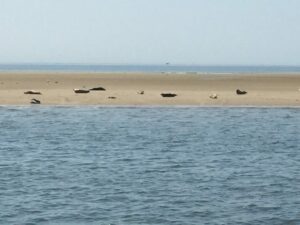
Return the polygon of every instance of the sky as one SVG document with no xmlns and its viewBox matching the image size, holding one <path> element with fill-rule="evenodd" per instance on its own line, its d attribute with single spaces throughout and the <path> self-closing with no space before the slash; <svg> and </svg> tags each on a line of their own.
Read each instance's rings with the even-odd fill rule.
<svg viewBox="0 0 300 225">
<path fill-rule="evenodd" d="M 92 64 L 163 64 L 167 62 L 174 64 L 221 65 L 300 65 L 300 0 L 295 0 L 0 0 L 0 63 L 69 63 Z"/>
</svg>

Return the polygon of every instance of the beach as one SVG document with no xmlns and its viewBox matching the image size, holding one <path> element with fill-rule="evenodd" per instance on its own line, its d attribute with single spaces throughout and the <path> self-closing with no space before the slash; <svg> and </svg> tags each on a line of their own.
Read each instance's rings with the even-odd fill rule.
<svg viewBox="0 0 300 225">
<path fill-rule="evenodd" d="M 151 73 L 120 73 L 62 72 L 0 72 L 0 105 L 30 105 L 33 98 L 38 99 L 42 105 L 108 105 L 131 106 L 171 106 L 173 105 L 210 106 L 300 106 L 300 74 L 291 73 L 287 74 L 199 74 Z M 105 91 L 91 91 L 88 93 L 75 93 L 73 89 L 88 90 L 96 87 L 103 87 Z M 166 93 L 177 94 L 173 97 L 162 97 L 161 93 Z M 248 93 L 241 95 L 236 94 L 237 88 Z M 24 92 L 32 90 L 42 94 L 24 94 Z"/>
</svg>

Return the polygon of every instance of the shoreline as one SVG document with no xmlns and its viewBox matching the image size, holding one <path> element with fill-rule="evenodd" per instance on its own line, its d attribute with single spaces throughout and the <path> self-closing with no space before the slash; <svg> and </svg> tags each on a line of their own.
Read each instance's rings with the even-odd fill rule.
<svg viewBox="0 0 300 225">
<path fill-rule="evenodd" d="M 111 106 L 116 107 L 120 106 L 129 107 L 183 106 L 194 107 L 245 107 L 249 108 L 262 107 L 273 107 L 280 108 L 293 107 L 297 108 L 300 107 L 300 73 L 249 73 L 227 74 L 211 73 L 213 74 L 200 74 L 188 73 L 184 74 L 176 73 L 143 73 L 121 72 L 123 73 L 93 72 L 36 72 L 0 72 L 0 106 L 25 106 L 29 105 L 32 98 L 40 99 L 42 105 L 51 106 Z M 86 94 L 78 94 L 74 93 L 73 89 L 89 89 L 100 86 L 104 87 L 106 91 L 92 91 Z M 40 91 L 42 95 L 25 95 L 24 92 L 30 90 Z M 178 95 L 172 98 L 163 98 L 160 93 L 173 93 Z M 247 95 L 238 95 L 234 92 L 238 89 L 247 91 Z M 216 99 L 209 98 L 213 94 L 217 95 Z M 144 94 L 138 93 L 144 90 Z"/>
<path fill-rule="evenodd" d="M 214 72 L 180 71 L 159 71 L 155 72 L 141 71 L 83 71 L 73 70 L 75 71 L 69 70 L 16 70 L 0 70 L 0 75 L 3 74 L 99 74 L 97 75 L 106 74 L 114 74 L 118 75 L 123 74 L 132 74 L 155 75 L 208 75 L 222 75 L 253 76 L 262 76 L 291 75 L 295 75 L 300 76 L 300 72 L 295 71 L 283 72 Z"/>
<path fill-rule="evenodd" d="M 148 109 L 162 108 L 169 109 L 180 108 L 178 109 L 201 108 L 205 109 L 211 108 L 238 109 L 293 109 L 300 109 L 300 104 L 299 106 L 279 105 L 274 106 L 268 105 L 108 105 L 110 104 L 104 105 L 79 105 L 81 104 L 73 105 L 48 105 L 44 104 L 36 105 L 28 104 L 20 105 L 7 104 L 9 105 L 1 105 L 0 103 L 0 109 L 3 108 L 10 108 L 14 109 L 19 108 L 32 108 L 36 107 L 41 108 L 111 108 L 120 109 L 124 108 L 133 109 L 137 109 L 141 108 Z"/>
</svg>

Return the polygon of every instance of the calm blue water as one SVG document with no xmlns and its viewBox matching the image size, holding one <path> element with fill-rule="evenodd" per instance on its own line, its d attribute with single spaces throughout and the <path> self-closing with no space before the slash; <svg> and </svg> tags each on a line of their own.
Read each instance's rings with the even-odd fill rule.
<svg viewBox="0 0 300 225">
<path fill-rule="evenodd" d="M 236 108 L 163 108 L 68 107 L 1 107 L 0 112 L 1 133 L 0 139 L 0 224 L 95 224 L 114 225 L 159 224 L 163 225 L 230 224 L 269 225 L 286 224 L 295 225 L 300 223 L 300 109 Z"/>
<path fill-rule="evenodd" d="M 197 73 L 267 73 L 300 72 L 300 66 L 214 66 L 180 65 L 164 64 L 166 65 L 91 65 L 69 64 L 0 64 L 0 71 L 60 71 L 95 72 L 174 72 Z"/>
</svg>

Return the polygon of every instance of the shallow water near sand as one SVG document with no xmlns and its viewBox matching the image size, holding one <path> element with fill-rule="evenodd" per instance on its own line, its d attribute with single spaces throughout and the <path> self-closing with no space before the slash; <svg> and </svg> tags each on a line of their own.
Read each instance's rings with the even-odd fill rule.
<svg viewBox="0 0 300 225">
<path fill-rule="evenodd" d="M 96 224 L 127 225 L 142 224 L 252 224 L 300 224 L 300 140 L 299 136 L 300 124 L 300 108 L 238 108 L 156 107 L 152 108 L 84 107 L 0 107 L 0 134 L 0 224 Z"/>
</svg>

